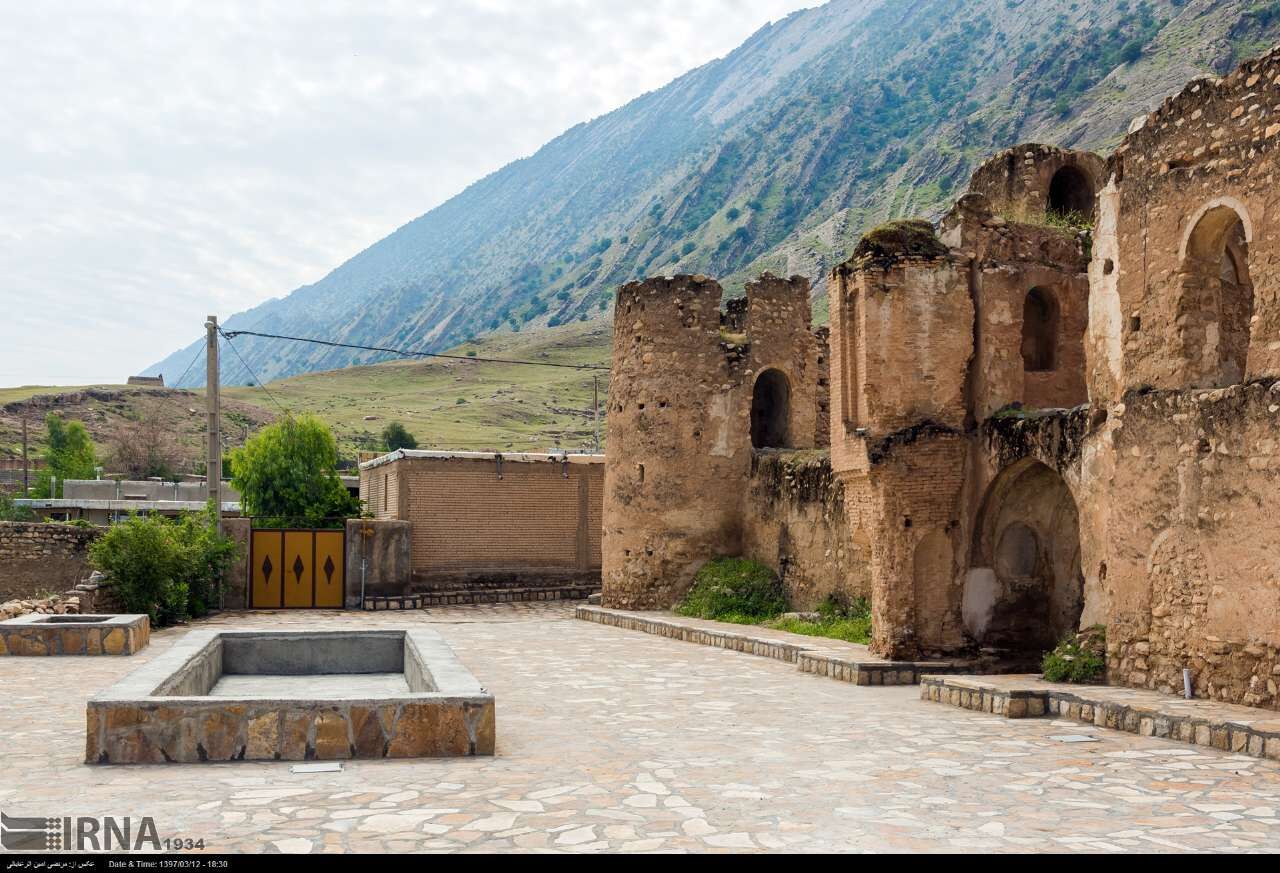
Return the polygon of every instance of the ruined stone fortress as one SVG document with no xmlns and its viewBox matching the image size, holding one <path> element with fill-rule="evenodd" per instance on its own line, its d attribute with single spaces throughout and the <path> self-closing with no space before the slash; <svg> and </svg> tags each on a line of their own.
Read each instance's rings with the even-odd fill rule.
<svg viewBox="0 0 1280 873">
<path fill-rule="evenodd" d="M 668 608 L 683 595 L 700 563 L 718 555 L 752 555 L 776 567 L 796 607 L 808 608 L 830 595 L 871 597 L 875 653 L 894 658 L 985 653 L 1039 654 L 1076 629 L 1106 626 L 1109 683 L 1181 692 L 1183 668 L 1191 670 L 1196 696 L 1280 709 L 1280 82 L 1280 49 L 1219 80 L 1198 79 L 1134 125 L 1109 158 L 1042 145 L 1020 145 L 987 160 L 936 229 L 923 222 L 898 222 L 871 232 L 829 277 L 830 332 L 811 330 L 807 281 L 763 276 L 722 314 L 720 285 L 704 276 L 657 277 L 617 291 L 603 524 L 603 603 L 618 608 Z M 1092 231 L 1076 231 L 1063 216 L 1092 217 Z"/>
</svg>

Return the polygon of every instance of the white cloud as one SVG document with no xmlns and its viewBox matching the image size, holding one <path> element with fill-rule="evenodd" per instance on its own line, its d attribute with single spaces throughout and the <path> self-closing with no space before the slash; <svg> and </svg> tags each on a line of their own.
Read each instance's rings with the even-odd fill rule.
<svg viewBox="0 0 1280 873">
<path fill-rule="evenodd" d="M 0 385 L 117 382 L 196 337 L 207 312 L 228 315 L 318 279 L 340 262 L 505 163 L 530 153 L 566 128 L 612 109 L 732 49 L 758 28 L 815 0 L 422 0 L 373 4 L 355 2 L 112 4 L 100 2 L 9 4 L 0 27 L 0 168 Z"/>
</svg>

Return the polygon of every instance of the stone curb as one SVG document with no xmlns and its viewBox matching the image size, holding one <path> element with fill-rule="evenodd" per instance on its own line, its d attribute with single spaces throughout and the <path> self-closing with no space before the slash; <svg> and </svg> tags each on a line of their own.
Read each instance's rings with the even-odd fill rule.
<svg viewBox="0 0 1280 873">
<path fill-rule="evenodd" d="M 364 611 L 404 610 L 427 608 L 435 606 L 570 600 L 584 600 L 599 590 L 599 586 L 569 585 L 552 588 L 520 588 L 458 592 L 425 593 L 391 596 L 366 597 Z"/>
<path fill-rule="evenodd" d="M 617 611 L 589 605 L 579 605 L 574 612 L 577 619 L 711 647 L 721 648 L 795 664 L 800 671 L 860 685 L 914 685 L 921 675 L 970 670 L 973 666 L 960 662 L 914 662 L 861 659 L 842 652 L 806 647 L 796 643 L 762 634 L 704 628 L 685 624 L 677 619 Z"/>
<path fill-rule="evenodd" d="M 1217 719 L 1170 712 L 1154 707 L 1118 703 L 1090 695 L 1085 688 L 1074 690 L 1054 688 L 999 688 L 984 684 L 972 677 L 953 677 L 926 675 L 921 677 L 921 699 L 1009 718 L 1023 718 L 1051 716 L 1135 734 L 1173 740 L 1261 758 L 1280 760 L 1280 714 L 1258 709 L 1262 726 L 1241 723 L 1227 718 Z"/>
</svg>

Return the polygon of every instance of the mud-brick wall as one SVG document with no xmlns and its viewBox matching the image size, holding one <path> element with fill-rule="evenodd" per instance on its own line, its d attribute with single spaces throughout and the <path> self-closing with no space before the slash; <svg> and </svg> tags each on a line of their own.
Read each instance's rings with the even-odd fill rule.
<svg viewBox="0 0 1280 873">
<path fill-rule="evenodd" d="M 103 528 L 88 528 L 52 523 L 0 522 L 0 602 L 12 599 L 25 598 L 48 592 L 64 592 L 89 576 L 91 569 L 88 564 L 88 547 L 102 532 Z"/>
<path fill-rule="evenodd" d="M 779 572 L 793 609 L 810 611 L 832 595 L 845 602 L 870 595 L 869 568 L 864 556 L 852 546 L 850 525 L 846 522 L 843 486 L 832 474 L 828 452 L 810 451 L 756 453 L 744 503 L 743 522 L 743 554 L 767 564 Z"/>
<path fill-rule="evenodd" d="M 1180 693 L 1183 668 L 1191 668 L 1196 696 L 1280 710 L 1280 541 L 1275 516 L 1280 500 L 1280 381 L 1269 380 L 1217 390 L 1133 392 L 1112 410 L 1099 441 L 1114 444 L 1113 470 L 1087 471 L 1085 500 L 1080 501 L 1082 527 L 1092 526 L 1110 604 L 1108 627 L 1108 670 L 1110 682 Z"/>
<path fill-rule="evenodd" d="M 597 576 L 600 566 L 604 465 L 598 456 L 578 456 L 512 455 L 501 459 L 491 455 L 407 455 L 370 465 L 361 470 L 362 498 L 379 521 L 398 520 L 411 523 L 410 551 L 414 581 L 442 585 L 474 579 L 573 578 Z"/>
</svg>

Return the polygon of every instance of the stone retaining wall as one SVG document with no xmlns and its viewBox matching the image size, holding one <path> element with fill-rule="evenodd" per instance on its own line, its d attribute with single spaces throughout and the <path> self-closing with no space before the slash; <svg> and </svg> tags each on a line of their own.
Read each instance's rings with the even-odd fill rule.
<svg viewBox="0 0 1280 873">
<path fill-rule="evenodd" d="M 91 570 L 88 563 L 88 546 L 102 534 L 103 529 L 52 523 L 0 522 L 0 602 L 68 590 L 89 577 Z"/>
</svg>

